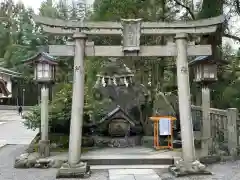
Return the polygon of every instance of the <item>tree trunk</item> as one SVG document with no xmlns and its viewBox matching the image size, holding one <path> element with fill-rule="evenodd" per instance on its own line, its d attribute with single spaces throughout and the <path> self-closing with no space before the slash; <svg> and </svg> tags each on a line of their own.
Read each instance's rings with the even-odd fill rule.
<svg viewBox="0 0 240 180">
<path fill-rule="evenodd" d="M 203 36 L 201 40 L 201 44 L 211 44 L 212 46 L 212 58 L 216 61 L 220 60 L 222 55 L 221 51 L 222 43 L 222 39 L 223 31 L 224 31 L 223 27 L 219 27 L 217 30 L 217 32 L 207 36 Z M 200 11 L 198 15 L 198 19 L 202 19 L 209 18 L 221 15 L 223 14 L 223 0 L 203 0 L 202 6 L 202 10 Z"/>
</svg>

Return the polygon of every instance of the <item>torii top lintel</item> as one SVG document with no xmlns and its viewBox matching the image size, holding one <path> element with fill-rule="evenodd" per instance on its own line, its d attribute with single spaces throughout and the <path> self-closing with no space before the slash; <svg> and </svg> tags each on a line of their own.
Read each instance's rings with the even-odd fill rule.
<svg viewBox="0 0 240 180">
<path fill-rule="evenodd" d="M 223 23 L 225 19 L 223 15 L 211 18 L 193 21 L 182 21 L 169 23 L 167 22 L 142 22 L 141 19 L 122 19 L 121 22 L 116 22 L 102 21 L 96 22 L 80 21 L 68 20 L 68 21 L 57 19 L 47 18 L 49 17 L 35 16 L 34 14 L 33 18 L 35 22 L 43 25 L 43 29 L 45 32 L 62 35 L 72 35 L 73 33 L 81 31 L 87 34 L 100 35 L 118 35 L 122 34 L 122 30 L 124 25 L 129 23 L 136 24 L 140 25 L 141 34 L 151 34 L 151 35 L 170 34 L 186 33 L 193 34 L 207 34 L 212 33 L 216 31 L 218 25 Z"/>
</svg>

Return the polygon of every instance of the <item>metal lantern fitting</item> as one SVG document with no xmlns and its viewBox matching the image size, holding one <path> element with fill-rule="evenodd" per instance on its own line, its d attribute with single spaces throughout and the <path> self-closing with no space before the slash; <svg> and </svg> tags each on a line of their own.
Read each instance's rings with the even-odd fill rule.
<svg viewBox="0 0 240 180">
<path fill-rule="evenodd" d="M 29 64 L 33 65 L 34 69 L 34 80 L 41 84 L 54 83 L 55 79 L 56 69 L 56 65 L 58 64 L 55 58 L 44 52 L 41 52 L 36 55 L 24 61 L 25 64 Z"/>
<path fill-rule="evenodd" d="M 212 61 L 211 56 L 199 56 L 189 63 L 189 67 L 190 65 L 193 69 L 194 75 L 194 81 L 200 83 L 208 83 L 212 82 L 217 81 L 217 69 L 218 63 L 217 63 L 214 61 Z"/>
</svg>

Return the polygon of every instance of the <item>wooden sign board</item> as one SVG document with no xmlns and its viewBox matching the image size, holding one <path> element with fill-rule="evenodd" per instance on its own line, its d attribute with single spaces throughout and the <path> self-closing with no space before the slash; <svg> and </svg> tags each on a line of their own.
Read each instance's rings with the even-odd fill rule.
<svg viewBox="0 0 240 180">
<path fill-rule="evenodd" d="M 154 148 L 157 149 L 165 149 L 165 148 L 169 149 L 173 149 L 173 121 L 177 119 L 175 117 L 167 116 L 153 116 L 155 117 L 150 117 L 150 121 L 151 119 L 154 123 Z M 161 145 L 159 141 L 160 137 L 159 139 L 160 136 L 167 136 L 167 145 Z"/>
<path fill-rule="evenodd" d="M 173 134 L 170 132 L 172 131 L 171 126 L 171 120 L 168 118 L 160 118 L 159 121 L 159 133 L 160 137 L 162 135 L 167 136 L 165 135 L 169 135 Z"/>
</svg>

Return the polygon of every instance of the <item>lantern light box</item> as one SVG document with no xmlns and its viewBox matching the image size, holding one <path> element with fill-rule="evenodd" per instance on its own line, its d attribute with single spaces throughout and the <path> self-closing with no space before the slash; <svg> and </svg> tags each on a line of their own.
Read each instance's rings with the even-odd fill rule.
<svg viewBox="0 0 240 180">
<path fill-rule="evenodd" d="M 199 56 L 189 63 L 189 67 L 190 65 L 193 69 L 194 73 L 194 81 L 197 82 L 212 82 L 217 81 L 217 63 L 211 60 L 211 56 Z"/>
<path fill-rule="evenodd" d="M 44 52 L 41 52 L 36 55 L 24 61 L 25 64 L 29 64 L 33 65 L 34 69 L 34 80 L 35 80 L 40 83 L 53 83 L 55 80 L 56 69 L 56 65 L 58 64 L 55 58 Z"/>
</svg>

